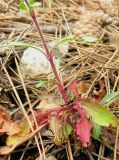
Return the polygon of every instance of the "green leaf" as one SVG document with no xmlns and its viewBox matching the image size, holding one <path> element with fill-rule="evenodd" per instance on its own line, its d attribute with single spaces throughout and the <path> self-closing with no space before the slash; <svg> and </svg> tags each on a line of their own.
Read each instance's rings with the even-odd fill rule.
<svg viewBox="0 0 119 160">
<path fill-rule="evenodd" d="M 119 91 L 115 91 L 117 92 L 112 92 L 111 94 L 107 95 L 103 98 L 102 103 L 104 106 L 108 106 L 112 104 L 114 102 L 119 101 Z"/>
<path fill-rule="evenodd" d="M 25 10 L 27 10 L 27 6 L 25 2 L 20 2 L 19 5 L 20 9 Z"/>
<path fill-rule="evenodd" d="M 73 129 L 72 125 L 69 123 L 65 124 L 63 127 L 63 131 L 65 138 L 69 138 L 67 137 L 72 133 Z"/>
<path fill-rule="evenodd" d="M 82 37 L 82 39 L 84 42 L 93 43 L 91 42 L 96 42 L 97 40 L 97 38 L 92 36 L 90 36 L 86 35 Z"/>
<path fill-rule="evenodd" d="M 69 37 L 65 37 L 61 39 L 53 43 L 53 44 L 52 48 L 56 48 L 57 46 L 66 42 L 76 41 L 80 42 L 78 41 L 82 41 L 80 39 Z"/>
<path fill-rule="evenodd" d="M 94 122 L 92 119 L 92 117 L 89 117 L 89 119 L 93 127 L 92 130 L 92 135 L 94 139 L 98 140 L 101 133 L 101 126 L 100 126 L 95 123 Z"/>
<path fill-rule="evenodd" d="M 97 125 L 98 124 L 93 124 L 92 135 L 93 133 L 93 138 L 97 140 L 98 140 L 101 133 L 101 126 Z"/>
<path fill-rule="evenodd" d="M 29 4 L 31 4 L 31 5 L 37 2 L 35 1 L 37 0 L 29 0 Z"/>
<path fill-rule="evenodd" d="M 39 51 L 44 54 L 45 53 L 43 49 L 35 45 L 30 43 L 18 42 L 8 42 L 10 43 L 0 45 L 0 48 L 3 48 L 11 46 L 21 46 L 34 48 L 38 50 Z"/>
<path fill-rule="evenodd" d="M 106 126 L 108 127 L 110 125 L 114 126 L 118 126 L 119 124 L 119 123 L 116 118 L 112 113 L 112 112 L 108 110 L 108 109 L 97 102 L 96 101 L 86 100 L 81 100 L 79 101 L 80 103 L 83 107 L 89 116 L 93 118 L 92 119 L 94 122 L 95 123 L 101 126 Z"/>
</svg>

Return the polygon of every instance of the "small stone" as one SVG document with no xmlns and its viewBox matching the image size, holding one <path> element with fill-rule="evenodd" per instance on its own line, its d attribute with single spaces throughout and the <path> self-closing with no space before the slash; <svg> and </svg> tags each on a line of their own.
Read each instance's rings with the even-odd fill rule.
<svg viewBox="0 0 119 160">
<path fill-rule="evenodd" d="M 21 61 L 20 66 L 23 77 L 27 77 L 28 74 L 30 77 L 37 76 L 37 75 L 45 73 L 46 74 L 50 72 L 51 70 L 50 64 L 48 60 L 44 54 L 36 49 L 32 48 L 27 48 L 24 52 L 21 58 Z"/>
</svg>

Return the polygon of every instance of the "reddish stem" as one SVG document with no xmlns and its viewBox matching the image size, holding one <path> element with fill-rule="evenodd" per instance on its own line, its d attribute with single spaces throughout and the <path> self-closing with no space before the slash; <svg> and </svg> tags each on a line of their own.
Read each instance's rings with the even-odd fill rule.
<svg viewBox="0 0 119 160">
<path fill-rule="evenodd" d="M 34 23 L 37 29 L 39 34 L 44 47 L 47 55 L 47 57 L 50 63 L 56 79 L 58 87 L 62 96 L 62 98 L 66 104 L 67 100 L 67 96 L 65 92 L 64 87 L 57 72 L 53 59 L 53 55 L 51 50 L 49 53 L 49 50 L 43 36 L 42 32 L 40 28 L 40 25 L 39 25 L 37 20 L 36 17 L 35 13 L 33 9 L 30 10 L 30 6 L 28 0 L 24 0 L 29 8 L 30 12 L 30 16 L 31 16 Z"/>
<path fill-rule="evenodd" d="M 59 76 L 56 69 L 55 65 L 53 61 L 53 57 L 52 50 L 50 53 L 49 60 L 54 73 L 55 77 L 57 81 L 57 84 L 63 99 L 65 103 L 67 102 L 67 98 L 64 88 L 63 84 L 62 84 Z M 51 58 L 50 59 L 50 57 L 51 57 Z"/>
<path fill-rule="evenodd" d="M 26 3 L 28 7 L 30 12 L 30 16 L 31 16 L 34 23 L 37 29 L 39 34 L 44 47 L 47 55 L 47 57 L 50 63 L 56 79 L 59 90 L 62 96 L 62 98 L 66 104 L 67 100 L 67 96 L 65 92 L 64 87 L 57 72 L 55 65 L 53 61 L 53 57 L 52 50 L 50 53 L 49 50 L 43 36 L 42 32 L 40 28 L 40 25 L 39 25 L 37 20 L 36 17 L 34 10 L 31 8 L 30 7 L 28 0 L 24 0 Z M 70 141 L 68 137 L 68 148 L 69 152 L 70 160 L 73 160 L 73 156 L 72 155 Z"/>
</svg>

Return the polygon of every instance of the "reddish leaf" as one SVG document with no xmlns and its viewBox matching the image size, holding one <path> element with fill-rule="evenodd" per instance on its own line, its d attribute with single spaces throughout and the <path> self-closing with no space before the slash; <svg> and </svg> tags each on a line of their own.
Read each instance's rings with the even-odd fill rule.
<svg viewBox="0 0 119 160">
<path fill-rule="evenodd" d="M 87 119 L 87 118 L 84 112 L 80 107 L 79 109 L 80 116 L 80 120 L 77 124 L 76 122 L 76 133 L 80 140 L 83 146 L 85 147 L 89 146 L 87 145 L 90 144 L 90 139 L 92 126 Z"/>
<path fill-rule="evenodd" d="M 88 90 L 90 86 L 90 84 L 85 81 L 82 81 L 78 82 L 74 81 L 68 88 L 75 97 L 78 98 L 78 96 L 80 96 L 86 93 Z"/>
<path fill-rule="evenodd" d="M 69 89 L 73 95 L 77 97 L 78 95 L 78 83 L 76 81 L 72 82 L 72 83 L 69 87 Z"/>
<path fill-rule="evenodd" d="M 48 123 L 48 116 L 55 110 L 52 109 L 50 109 L 46 111 L 41 112 L 43 111 L 39 112 L 37 112 L 39 111 L 35 112 L 35 116 L 38 126 L 40 126 L 44 124 Z"/>
</svg>

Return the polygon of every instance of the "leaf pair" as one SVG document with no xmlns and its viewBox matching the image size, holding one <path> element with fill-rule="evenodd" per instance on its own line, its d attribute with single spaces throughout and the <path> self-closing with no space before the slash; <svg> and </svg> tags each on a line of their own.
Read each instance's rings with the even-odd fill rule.
<svg viewBox="0 0 119 160">
<path fill-rule="evenodd" d="M 36 2 L 36 0 L 28 0 L 29 5 L 34 8 L 34 7 L 38 7 L 42 5 L 41 4 L 40 2 Z M 20 5 L 20 9 L 25 10 L 29 9 L 28 8 L 27 4 L 24 2 L 26 1 L 20 0 L 19 7 Z"/>
<path fill-rule="evenodd" d="M 97 102 L 92 100 L 86 99 L 80 99 L 79 102 L 78 106 L 77 104 L 78 111 L 80 114 L 80 119 L 78 123 L 76 123 L 76 133 L 83 145 L 84 146 L 86 147 L 90 142 L 91 130 L 92 130 L 93 137 L 96 139 L 98 139 L 100 135 L 101 126 L 107 127 L 111 126 L 115 126 L 114 127 L 119 125 L 119 123 L 115 116 L 111 113 L 108 109 Z M 89 116 L 89 120 L 87 119 Z M 87 118 L 86 116 L 87 114 Z M 89 121 L 90 119 L 90 123 Z"/>
</svg>

